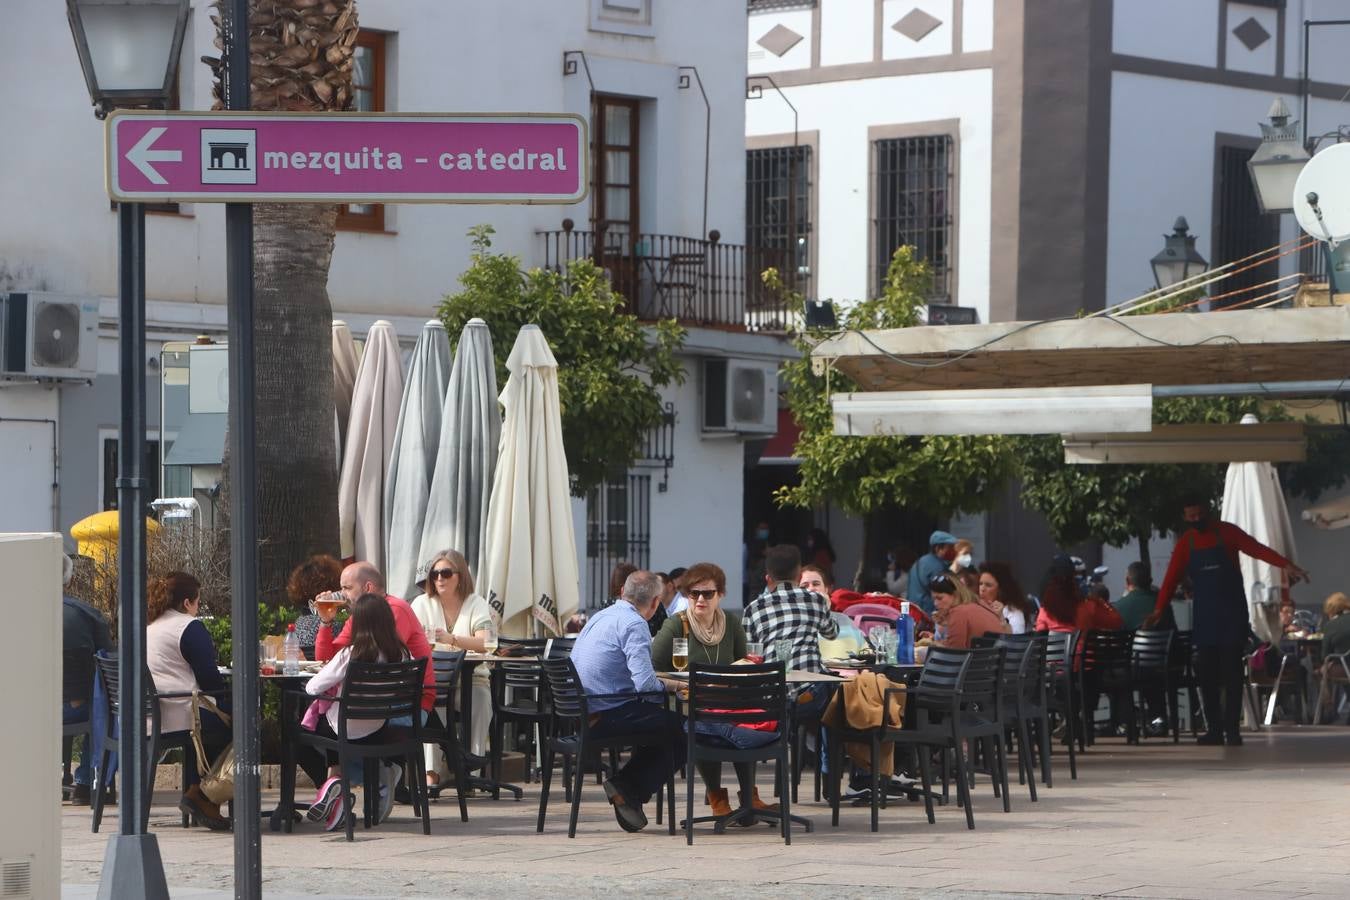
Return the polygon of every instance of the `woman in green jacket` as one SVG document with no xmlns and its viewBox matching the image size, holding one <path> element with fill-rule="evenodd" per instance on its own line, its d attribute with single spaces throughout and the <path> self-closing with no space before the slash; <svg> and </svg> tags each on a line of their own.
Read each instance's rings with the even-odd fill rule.
<svg viewBox="0 0 1350 900">
<path fill-rule="evenodd" d="M 652 642 L 653 667 L 658 671 L 672 671 L 672 642 L 679 637 L 687 639 L 689 664 L 730 665 L 746 656 L 746 637 L 739 615 L 720 609 L 726 587 L 725 571 L 713 563 L 702 562 L 689 567 L 681 578 L 680 587 L 690 604 L 687 609 L 666 620 Z M 706 799 L 715 816 L 731 815 L 727 789 L 721 788 L 721 763 L 705 761 L 698 764 L 698 770 L 707 788 Z M 735 763 L 738 777 L 747 782 L 752 777 L 753 769 L 751 763 Z M 755 788 L 752 801 L 757 808 L 770 808 L 761 803 Z"/>
</svg>

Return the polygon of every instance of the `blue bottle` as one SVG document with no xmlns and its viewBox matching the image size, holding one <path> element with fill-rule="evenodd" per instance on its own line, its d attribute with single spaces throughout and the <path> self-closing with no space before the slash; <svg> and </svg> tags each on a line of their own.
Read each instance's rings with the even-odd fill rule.
<svg viewBox="0 0 1350 900">
<path fill-rule="evenodd" d="M 902 611 L 896 622 L 897 643 L 896 648 L 896 665 L 912 665 L 914 661 L 914 620 L 909 614 L 907 602 L 902 602 L 901 607 Z"/>
</svg>

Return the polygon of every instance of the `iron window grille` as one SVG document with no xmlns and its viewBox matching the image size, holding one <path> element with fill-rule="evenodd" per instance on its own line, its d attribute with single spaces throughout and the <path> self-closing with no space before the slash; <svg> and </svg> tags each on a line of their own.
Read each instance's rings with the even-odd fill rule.
<svg viewBox="0 0 1350 900">
<path fill-rule="evenodd" d="M 1254 152 L 1253 148 L 1225 145 L 1218 147 L 1215 208 L 1216 212 L 1212 264 L 1214 268 L 1242 259 L 1280 243 L 1279 217 L 1262 214 L 1258 206 L 1254 187 L 1246 165 Z M 1278 260 L 1272 258 L 1267 262 L 1236 273 L 1219 283 L 1217 293 L 1232 293 L 1229 297 L 1214 302 L 1218 308 L 1246 303 L 1270 291 L 1272 287 L 1256 288 L 1280 276 Z"/>
<path fill-rule="evenodd" d="M 787 286 L 811 297 L 812 271 L 812 147 L 799 145 L 793 146 L 747 150 L 746 193 L 746 245 L 756 257 L 748 275 L 757 279 L 763 270 L 772 266 L 778 269 Z"/>
<path fill-rule="evenodd" d="M 675 438 L 674 429 L 676 418 L 673 402 L 666 402 L 661 423 L 647 430 L 642 440 L 634 466 L 640 468 L 661 469 L 661 481 L 657 486 L 658 493 L 665 493 L 668 489 L 670 468 L 673 467 Z"/>
<path fill-rule="evenodd" d="M 607 605 L 613 598 L 607 596 L 610 573 L 618 562 L 628 562 L 643 570 L 650 566 L 650 497 L 651 475 L 622 472 L 608 479 L 588 492 L 587 507 L 586 547 L 589 593 L 586 609 L 595 610 Z"/>
<path fill-rule="evenodd" d="M 873 225 L 874 271 L 873 290 L 880 295 L 892 255 L 899 246 L 908 245 L 915 248 L 917 258 L 929 263 L 932 279 L 929 298 L 935 302 L 951 302 L 951 270 L 953 243 L 953 218 L 951 204 L 953 181 L 953 138 L 948 135 L 876 140 L 873 144 L 873 168 L 875 180 L 875 204 Z"/>
</svg>

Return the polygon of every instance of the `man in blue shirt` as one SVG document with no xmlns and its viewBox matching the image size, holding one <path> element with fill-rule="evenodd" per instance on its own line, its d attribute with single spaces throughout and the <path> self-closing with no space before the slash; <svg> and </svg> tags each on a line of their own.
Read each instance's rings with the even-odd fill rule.
<svg viewBox="0 0 1350 900">
<path fill-rule="evenodd" d="M 593 615 L 576 640 L 571 657 L 586 695 L 593 719 L 589 731 L 597 738 L 629 734 L 664 733 L 666 746 L 637 747 L 624 767 L 603 784 L 621 828 L 636 833 L 648 824 L 642 807 L 664 784 L 674 770 L 684 765 L 685 749 L 682 718 L 666 708 L 660 697 L 668 688 L 656 677 L 651 660 L 651 637 L 647 625 L 661 601 L 662 581 L 654 572 L 639 570 L 627 576 L 619 601 Z"/>
<path fill-rule="evenodd" d="M 910 574 L 907 599 L 918 604 L 923 611 L 931 616 L 934 611 L 934 602 L 931 595 L 930 584 L 934 576 L 947 574 L 952 561 L 955 557 L 955 547 L 957 539 L 949 533 L 939 530 L 932 533 L 929 540 L 930 552 L 921 557 L 916 561 Z"/>
</svg>

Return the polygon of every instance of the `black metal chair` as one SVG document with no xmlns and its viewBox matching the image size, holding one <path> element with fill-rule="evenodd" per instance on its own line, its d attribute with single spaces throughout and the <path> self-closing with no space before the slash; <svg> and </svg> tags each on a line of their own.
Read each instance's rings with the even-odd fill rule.
<svg viewBox="0 0 1350 900">
<path fill-rule="evenodd" d="M 1163 703 L 1163 716 L 1172 733 L 1173 743 L 1179 743 L 1179 718 L 1175 689 L 1172 682 L 1173 672 L 1170 656 L 1176 633 L 1171 629 L 1148 630 L 1140 629 L 1134 633 L 1131 645 L 1130 666 L 1130 686 L 1133 693 L 1129 729 L 1136 744 L 1140 734 L 1147 735 L 1147 727 L 1140 728 L 1142 717 L 1144 726 L 1148 720 L 1148 710 L 1160 699 Z M 1141 717 L 1140 710 L 1145 711 Z"/>
<path fill-rule="evenodd" d="M 1190 731 L 1193 735 L 1200 733 L 1198 724 L 1202 714 L 1199 692 L 1195 672 L 1195 654 L 1191 630 L 1178 630 L 1173 633 L 1173 643 L 1169 652 L 1169 665 L 1173 696 L 1168 700 L 1179 707 L 1178 697 L 1185 691 L 1188 701 L 1188 723 Z"/>
<path fill-rule="evenodd" d="M 641 692 L 587 696 L 570 656 L 547 658 L 541 661 L 550 696 L 551 720 L 545 733 L 545 753 L 541 776 L 540 804 L 536 831 L 543 831 L 555 760 L 558 754 L 563 754 L 565 771 L 572 776 L 568 837 L 574 839 L 579 815 L 583 772 L 582 759 L 594 751 L 640 746 L 665 747 L 670 753 L 670 776 L 667 781 L 666 807 L 674 811 L 674 742 L 681 738 L 678 734 L 637 733 L 598 738 L 590 734 L 590 701 L 597 699 L 640 699 L 646 697 L 665 699 L 665 692 Z M 668 816 L 669 834 L 674 834 L 674 814 Z"/>
<path fill-rule="evenodd" d="M 1035 762 L 1039 754 L 1042 778 L 1047 787 L 1051 786 L 1049 715 L 1044 674 L 1047 639 L 1040 633 L 997 635 L 994 646 L 1003 648 L 1005 652 L 1000 696 L 1002 707 L 1000 714 L 1007 729 L 1016 735 L 1019 767 L 1019 783 L 1027 784 L 1031 801 L 1037 802 Z"/>
<path fill-rule="evenodd" d="M 1046 632 L 1045 693 L 1047 712 L 1058 717 L 1065 727 L 1065 741 L 1068 753 L 1071 779 L 1077 780 L 1076 753 L 1075 745 L 1081 748 L 1085 746 L 1080 730 L 1079 700 L 1077 695 L 1074 671 L 1078 637 L 1078 632 Z M 1048 756 L 1043 765 L 1048 765 Z"/>
<path fill-rule="evenodd" d="M 441 651 L 433 650 L 431 659 L 436 681 L 436 709 L 441 717 L 440 722 L 423 726 L 423 735 L 428 743 L 435 744 L 444 752 L 454 772 L 456 792 L 462 821 L 468 822 L 466 789 L 471 781 L 465 757 L 466 750 L 458 731 L 456 707 L 465 651 Z"/>
<path fill-rule="evenodd" d="M 1082 704 L 1084 738 L 1089 746 L 1095 742 L 1095 714 L 1098 700 L 1102 694 L 1107 695 L 1117 716 L 1132 706 L 1130 674 L 1132 632 L 1125 630 L 1089 630 L 1082 637 L 1082 649 L 1078 671 L 1078 689 Z M 1136 743 L 1131 714 L 1127 722 L 1127 742 Z"/>
<path fill-rule="evenodd" d="M 286 723 L 289 733 L 283 741 L 281 809 L 285 831 L 291 832 L 295 789 L 295 746 L 310 746 L 320 751 L 337 753 L 343 797 L 352 796 L 345 763 L 358 758 L 366 763 L 367 780 L 363 818 L 366 829 L 375 823 L 379 802 L 377 782 L 371 780 L 374 763 L 381 759 L 403 757 L 407 761 L 408 786 L 415 814 L 421 814 L 424 835 L 430 835 L 429 803 L 426 788 L 422 746 L 426 741 L 421 721 L 421 699 L 427 658 L 388 663 L 351 661 L 339 695 L 339 718 L 336 738 L 301 728 L 298 722 Z M 348 725 L 351 720 L 386 720 L 386 724 L 371 736 L 358 739 L 348 738 Z M 355 811 L 348 809 L 346 813 L 346 839 L 354 841 Z M 387 724 L 387 719 L 410 718 L 411 726 Z"/>
<path fill-rule="evenodd" d="M 118 666 L 118 657 L 115 653 L 95 654 L 95 659 L 107 696 L 108 704 L 107 733 L 104 738 L 102 754 L 98 763 L 96 779 L 97 784 L 92 796 L 92 832 L 98 834 L 105 806 L 108 780 L 105 776 L 109 767 L 112 753 L 118 753 L 120 762 L 126 764 L 126 755 L 121 753 L 119 717 L 120 711 L 120 674 Z M 181 792 L 188 790 L 188 764 L 186 760 L 191 744 L 191 734 L 165 737 L 161 732 L 160 700 L 190 697 L 190 693 L 177 692 L 161 694 L 154 689 L 152 678 L 147 670 L 144 677 L 147 686 L 146 709 L 150 722 L 149 744 L 150 752 L 145 762 L 145 812 L 140 825 L 143 831 L 148 830 L 148 820 L 159 761 L 168 750 L 179 749 L 184 757 L 181 778 Z M 191 820 L 184 811 L 181 815 L 181 827 L 188 828 Z"/>
<path fill-rule="evenodd" d="M 929 748 L 953 753 L 958 800 L 965 808 L 968 829 L 974 828 L 971 792 L 973 773 L 964 745 L 991 737 L 990 765 L 996 796 L 1002 797 L 1005 813 L 1010 807 L 1000 705 L 1003 647 L 960 649 L 930 647 L 918 684 L 906 691 L 907 714 L 913 727 L 895 728 L 886 726 L 857 733 L 846 730 L 831 734 L 832 824 L 838 826 L 841 767 L 841 741 L 860 739 L 872 741 L 872 803 L 873 831 L 877 826 L 879 791 L 876 762 L 882 741 L 917 746 L 926 812 L 930 824 L 935 823 L 932 800 Z M 885 694 L 885 703 L 902 692 L 893 689 Z M 944 773 L 944 798 L 947 792 Z"/>
<path fill-rule="evenodd" d="M 791 729 L 784 663 L 778 662 L 753 665 L 694 665 L 691 670 L 687 703 L 686 814 L 684 825 L 688 845 L 692 844 L 694 825 L 711 821 L 719 834 L 728 824 L 751 823 L 760 818 L 778 821 L 785 844 L 790 844 L 791 823 L 796 820 L 810 833 L 814 827 L 809 820 L 791 815 L 789 780 L 790 764 L 788 751 Z M 722 763 L 774 761 L 779 807 L 777 811 L 756 810 L 750 803 L 754 783 L 740 785 L 744 805 L 727 816 L 694 817 L 695 765 L 700 760 Z M 773 739 L 760 746 L 743 749 L 698 732 L 699 722 L 720 723 L 730 725 L 753 724 L 769 720 L 777 723 Z"/>
<path fill-rule="evenodd" d="M 550 715 L 543 687 L 543 669 L 538 661 L 500 661 L 493 666 L 490 675 L 493 716 L 491 727 L 490 768 L 492 782 L 501 782 L 506 729 L 509 724 L 528 735 L 528 754 L 525 769 L 525 782 L 532 781 L 532 760 L 535 729 L 548 726 Z"/>
</svg>

